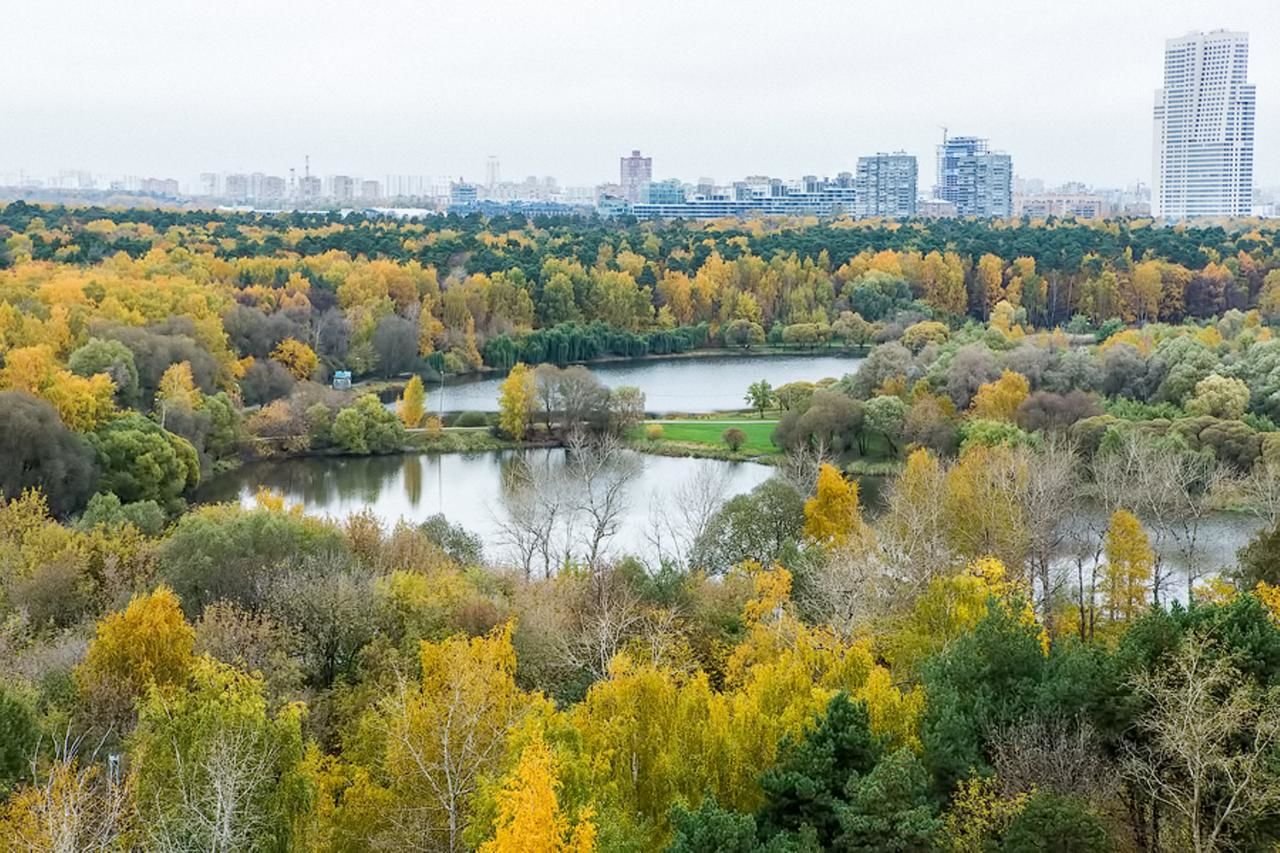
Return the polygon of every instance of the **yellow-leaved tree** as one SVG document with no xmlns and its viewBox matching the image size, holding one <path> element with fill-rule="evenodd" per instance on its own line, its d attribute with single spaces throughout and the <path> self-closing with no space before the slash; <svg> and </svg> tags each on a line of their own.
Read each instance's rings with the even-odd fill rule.
<svg viewBox="0 0 1280 853">
<path fill-rule="evenodd" d="M 190 362 L 184 361 L 169 366 L 162 375 L 157 386 L 156 396 L 157 408 L 163 411 L 169 408 L 195 409 L 199 405 L 201 394 L 196 386 Z"/>
<path fill-rule="evenodd" d="M 315 373 L 319 363 L 317 355 L 310 346 L 293 338 L 285 338 L 275 348 L 271 354 L 271 358 L 284 366 L 299 382 L 308 379 Z"/>
<path fill-rule="evenodd" d="M 589 853 L 595 849 L 596 832 L 589 807 L 583 810 L 576 823 L 572 825 L 561 809 L 558 794 L 561 784 L 558 776 L 559 764 L 547 744 L 539 736 L 521 750 L 519 762 L 506 778 L 497 799 L 497 828 L 494 837 L 479 848 L 482 853 Z"/>
<path fill-rule="evenodd" d="M 1107 561 L 1104 582 L 1104 605 L 1109 619 L 1127 621 L 1139 616 L 1146 608 L 1148 591 L 1154 572 L 1155 555 L 1140 521 L 1126 509 L 1117 509 L 1111 517 L 1104 544 Z"/>
<path fill-rule="evenodd" d="M 624 825 L 648 849 L 660 849 L 670 841 L 670 811 L 677 802 L 695 808 L 708 796 L 726 808 L 750 813 L 763 804 L 760 775 L 775 764 L 784 738 L 801 738 L 825 712 L 831 699 L 841 690 L 867 705 L 872 729 L 895 747 L 916 745 L 923 694 L 917 690 L 905 692 L 894 685 L 888 670 L 876 664 L 869 642 L 847 640 L 826 627 L 811 627 L 800 621 L 790 600 L 791 575 L 786 569 L 748 562 L 733 570 L 734 582 L 748 576 L 754 590 L 742 613 L 748 634 L 729 656 L 721 688 L 713 686 L 706 671 L 669 668 L 630 650 L 614 656 L 606 678 L 592 685 L 585 699 L 548 722 L 548 738 L 563 746 L 564 798 L 575 808 L 596 807 L 600 827 Z"/>
<path fill-rule="evenodd" d="M 397 414 L 406 428 L 413 429 L 417 428 L 422 424 L 425 414 L 426 393 L 421 378 L 415 374 L 407 383 L 397 404 Z"/>
<path fill-rule="evenodd" d="M 147 595 L 135 596 L 124 610 L 104 617 L 98 624 L 95 638 L 89 643 L 84 660 L 76 670 L 76 680 L 80 689 L 105 716 L 117 720 L 130 714 L 134 703 L 153 686 L 167 686 L 185 683 L 193 662 L 194 630 L 185 620 L 177 597 L 170 588 L 162 586 Z"/>
<path fill-rule="evenodd" d="M 531 698 L 515 685 L 516 656 L 511 641 L 512 627 L 509 623 L 484 636 L 469 638 L 462 634 L 437 643 L 423 642 L 420 651 L 421 682 L 406 682 L 382 703 L 381 714 L 385 727 L 385 754 L 382 772 L 389 786 L 396 846 L 427 842 L 435 849 L 462 850 L 463 836 L 469 823 L 473 797 L 483 776 L 498 769 L 506 738 L 528 706 Z"/>
<path fill-rule="evenodd" d="M 838 546 L 861 534 L 864 528 L 860 507 L 857 483 L 845 479 L 839 470 L 829 463 L 820 465 L 815 494 L 804 503 L 804 535 L 815 542 L 827 546 Z"/>
<path fill-rule="evenodd" d="M 992 599 L 1004 608 L 1017 608 L 1022 618 L 1030 624 L 1035 620 L 1023 587 L 1010 579 L 1005 565 L 995 558 L 985 557 L 973 561 L 963 570 L 951 576 L 935 578 L 915 602 L 910 612 L 902 620 L 897 629 L 884 638 L 885 654 L 898 674 L 913 672 L 921 662 L 977 625 L 987 615 Z"/>
<path fill-rule="evenodd" d="M 1014 420 L 1018 408 L 1029 395 L 1030 387 L 1028 380 L 1021 374 L 1005 369 L 998 380 L 980 386 L 972 402 L 972 412 L 977 417 L 1010 422 Z"/>
<path fill-rule="evenodd" d="M 499 396 L 499 420 L 501 428 L 515 440 L 523 440 L 531 422 L 536 398 L 536 389 L 534 373 L 523 363 L 517 363 L 500 385 Z"/>
</svg>

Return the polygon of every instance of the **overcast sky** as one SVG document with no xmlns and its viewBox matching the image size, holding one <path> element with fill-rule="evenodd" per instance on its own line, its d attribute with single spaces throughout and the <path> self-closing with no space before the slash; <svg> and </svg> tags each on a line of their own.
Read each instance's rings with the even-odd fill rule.
<svg viewBox="0 0 1280 853">
<path fill-rule="evenodd" d="M 853 170 L 858 155 L 901 148 L 920 157 L 922 189 L 932 181 L 940 124 L 955 134 L 984 136 L 1013 155 L 1016 173 L 1057 182 L 1076 179 L 1107 187 L 1151 180 L 1152 94 L 1161 82 L 1163 39 L 1201 29 L 1244 29 L 1251 34 L 1250 79 L 1258 85 L 1256 179 L 1263 186 L 1280 182 L 1280 0 L 634 0 L 365 0 L 361 2 L 250 0 L 17 0 L 4 4 L 0 73 L 0 174 L 23 170 L 40 177 L 64 168 L 188 179 L 200 171 L 284 173 L 310 153 L 313 172 L 380 178 L 389 172 L 483 179 L 486 154 L 499 156 L 504 180 L 551 174 L 568 185 L 617 180 L 619 156 L 636 147 L 653 157 L 655 177 L 734 179 L 751 173 L 791 177 Z"/>
</svg>

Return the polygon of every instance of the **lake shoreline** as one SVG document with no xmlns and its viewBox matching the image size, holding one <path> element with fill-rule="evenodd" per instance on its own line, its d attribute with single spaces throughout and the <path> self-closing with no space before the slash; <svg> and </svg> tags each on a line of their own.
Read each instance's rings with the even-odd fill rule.
<svg viewBox="0 0 1280 853">
<path fill-rule="evenodd" d="M 693 361 L 718 358 L 749 360 L 766 360 L 776 358 L 818 358 L 836 356 L 847 356 L 853 358 L 865 358 L 874 346 L 869 344 L 851 347 L 791 348 L 767 345 L 759 348 L 737 349 L 705 347 L 682 353 L 652 354 L 641 356 L 625 356 L 609 355 L 586 361 L 572 361 L 557 367 L 581 366 L 590 369 L 596 366 L 607 366 L 611 367 L 669 362 Z M 493 366 L 485 366 L 475 370 L 449 377 L 444 382 L 419 374 L 407 373 L 393 378 L 364 379 L 352 384 L 351 390 L 378 394 L 401 390 L 415 374 L 421 377 L 428 389 L 458 387 L 504 376 L 509 372 Z"/>
</svg>

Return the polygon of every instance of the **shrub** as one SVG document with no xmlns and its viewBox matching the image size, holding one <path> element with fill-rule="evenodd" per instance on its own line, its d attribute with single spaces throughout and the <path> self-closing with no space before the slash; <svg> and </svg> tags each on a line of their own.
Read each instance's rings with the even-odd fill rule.
<svg viewBox="0 0 1280 853">
<path fill-rule="evenodd" d="M 645 437 L 650 441 L 657 441 L 663 438 L 664 431 L 663 426 L 660 424 L 653 423 L 655 424 L 648 424 L 645 428 Z"/>
<path fill-rule="evenodd" d="M 746 443 L 747 437 L 744 431 L 736 427 L 730 427 L 723 432 L 721 438 L 724 443 L 728 446 L 730 450 L 736 452 Z"/>
<path fill-rule="evenodd" d="M 452 426 L 461 427 L 483 427 L 488 425 L 488 421 L 487 417 L 483 412 L 473 411 L 466 411 L 457 415 Z"/>
</svg>

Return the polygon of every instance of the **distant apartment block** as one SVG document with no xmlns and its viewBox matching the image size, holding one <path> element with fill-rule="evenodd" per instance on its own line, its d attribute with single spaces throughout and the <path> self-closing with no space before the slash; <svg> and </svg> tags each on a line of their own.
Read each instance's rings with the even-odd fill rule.
<svg viewBox="0 0 1280 853">
<path fill-rule="evenodd" d="M 479 199 L 478 189 L 475 185 L 464 182 L 455 182 L 450 185 L 449 199 L 450 207 L 474 207 Z"/>
<path fill-rule="evenodd" d="M 332 190 L 331 195 L 333 199 L 340 202 L 353 200 L 355 196 L 355 180 L 351 176 L 343 175 L 335 175 L 332 179 Z"/>
<path fill-rule="evenodd" d="M 917 201 L 917 215 L 926 218 L 945 218 L 957 216 L 956 205 L 952 202 L 937 198 L 922 198 Z"/>
<path fill-rule="evenodd" d="M 247 201 L 250 196 L 250 187 L 249 176 L 244 174 L 230 174 L 226 176 L 224 183 L 224 193 L 227 198 L 236 201 Z"/>
<path fill-rule="evenodd" d="M 857 193 L 851 174 L 844 177 L 833 180 L 808 176 L 793 182 L 761 176 L 754 176 L 735 183 L 724 191 L 716 190 L 713 194 L 663 202 L 644 202 L 631 204 L 624 210 L 640 219 L 697 219 L 729 217 L 810 215 L 827 217 L 853 213 Z M 610 205 L 609 213 L 620 212 L 615 205 Z M 602 200 L 601 213 L 607 216 Z"/>
<path fill-rule="evenodd" d="M 303 199 L 318 199 L 322 194 L 322 181 L 319 176 L 306 174 L 298 182 L 298 194 Z"/>
<path fill-rule="evenodd" d="M 652 180 L 652 158 L 642 156 L 640 150 L 633 150 L 630 155 L 620 158 L 620 185 L 622 189 L 623 196 L 628 202 L 635 203 L 642 201 L 644 189 Z"/>
<path fill-rule="evenodd" d="M 382 198 L 381 184 L 375 180 L 364 180 L 361 184 L 360 196 L 362 200 L 371 201 L 378 200 Z"/>
<path fill-rule="evenodd" d="M 990 151 L 987 139 L 969 136 L 945 137 L 937 152 L 937 169 L 938 181 L 935 191 L 935 198 L 954 204 L 957 215 L 990 218 L 1008 217 L 1012 215 L 1012 160 L 1008 154 Z"/>
<path fill-rule="evenodd" d="M 918 167 L 916 157 L 900 151 L 891 154 L 883 153 L 859 158 L 855 177 L 856 199 L 854 210 L 858 217 L 908 218 L 916 214 Z"/>
<path fill-rule="evenodd" d="M 680 181 L 672 179 L 648 183 L 644 189 L 642 195 L 642 202 L 649 204 L 683 204 L 686 200 L 686 192 Z"/>
<path fill-rule="evenodd" d="M 177 197 L 179 194 L 179 182 L 175 179 L 167 179 L 148 178 L 140 180 L 139 189 L 141 193 L 169 197 Z"/>
<path fill-rule="evenodd" d="M 1069 217 L 1077 219 L 1104 219 L 1112 215 L 1113 209 L 1107 198 L 1102 195 L 1088 192 L 1043 192 L 1015 197 L 1014 215 L 1040 219 L 1052 216 L 1060 218 Z"/>
<path fill-rule="evenodd" d="M 266 175 L 261 182 L 261 194 L 258 198 L 268 201 L 282 201 L 286 198 L 287 192 L 287 181 L 281 176 Z"/>
<path fill-rule="evenodd" d="M 1164 85 L 1155 94 L 1152 213 L 1160 217 L 1178 219 L 1201 216 L 1248 216 L 1252 210 L 1254 135 L 1256 87 L 1248 81 L 1248 33 L 1218 30 L 1166 40 L 1164 59 Z"/>
</svg>

